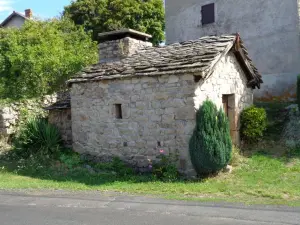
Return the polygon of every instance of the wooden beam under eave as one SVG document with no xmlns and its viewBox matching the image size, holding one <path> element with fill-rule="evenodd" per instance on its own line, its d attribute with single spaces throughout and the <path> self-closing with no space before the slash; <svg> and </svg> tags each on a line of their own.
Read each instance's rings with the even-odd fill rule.
<svg viewBox="0 0 300 225">
<path fill-rule="evenodd" d="M 254 84 L 254 88 L 252 82 L 256 82 L 255 75 L 254 75 L 255 73 L 252 68 L 243 52 L 244 51 L 240 48 L 237 48 L 237 46 L 236 44 L 234 51 L 234 53 L 243 70 L 245 73 L 248 80 L 248 87 L 252 87 L 254 90 L 256 85 L 257 87 L 257 84 Z"/>
</svg>

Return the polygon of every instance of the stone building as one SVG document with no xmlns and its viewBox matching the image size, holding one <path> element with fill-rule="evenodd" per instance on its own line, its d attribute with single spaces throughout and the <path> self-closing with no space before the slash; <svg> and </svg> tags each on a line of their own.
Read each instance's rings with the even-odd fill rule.
<svg viewBox="0 0 300 225">
<path fill-rule="evenodd" d="M 242 42 L 238 36 L 216 36 L 204 37 L 196 40 L 178 43 L 163 47 L 149 47 L 148 35 L 131 30 L 123 30 L 119 32 L 111 32 L 100 35 L 106 43 L 100 44 L 100 50 L 104 46 L 105 51 L 100 52 L 109 62 L 96 64 L 78 74 L 67 82 L 70 88 L 73 148 L 76 152 L 91 155 L 104 160 L 117 156 L 139 169 L 147 168 L 150 160 L 155 161 L 160 154 L 161 148 L 167 153 L 179 153 L 179 158 L 178 166 L 184 171 L 191 169 L 188 144 L 195 126 L 195 112 L 205 99 L 210 99 L 219 107 L 223 107 L 230 120 L 230 129 L 233 140 L 237 143 L 239 139 L 239 114 L 243 108 L 250 106 L 253 102 L 253 89 L 259 88 L 262 81 L 260 75 L 250 59 Z M 141 49 L 137 49 L 130 44 L 138 42 Z"/>
<path fill-rule="evenodd" d="M 48 122 L 55 125 L 58 129 L 60 131 L 61 137 L 66 147 L 72 147 L 72 123 L 71 110 L 69 94 L 64 96 L 59 96 L 58 101 L 53 104 L 49 106 L 44 108 L 44 109 L 49 111 L 48 118 Z"/>
<path fill-rule="evenodd" d="M 249 50 L 249 54 L 262 75 L 264 83 L 263 87 L 259 90 L 255 90 L 255 97 L 259 100 L 273 100 L 273 96 L 283 100 L 287 100 L 295 98 L 296 82 L 296 77 L 300 72 L 300 32 L 299 23 L 300 15 L 299 6 L 300 0 L 214 0 L 166 0 L 166 34 L 167 44 L 195 39 L 204 36 L 236 33 L 240 33 L 246 46 Z"/>
</svg>

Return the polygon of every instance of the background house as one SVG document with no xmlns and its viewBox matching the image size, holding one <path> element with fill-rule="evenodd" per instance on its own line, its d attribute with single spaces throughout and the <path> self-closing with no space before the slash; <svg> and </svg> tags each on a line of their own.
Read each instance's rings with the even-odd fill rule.
<svg viewBox="0 0 300 225">
<path fill-rule="evenodd" d="M 26 9 L 25 11 L 25 15 L 22 14 L 14 11 L 14 12 L 7 17 L 0 25 L 0 27 L 6 28 L 9 27 L 15 27 L 19 28 L 24 24 L 26 19 L 31 19 L 33 15 L 32 10 L 30 9 Z"/>
<path fill-rule="evenodd" d="M 107 59 L 100 58 L 101 62 L 74 76 L 68 83 L 71 88 L 71 110 L 73 149 L 79 153 L 91 155 L 104 160 L 117 156 L 140 170 L 149 168 L 149 160 L 155 161 L 160 154 L 160 148 L 167 153 L 178 153 L 180 158 L 179 163 L 180 169 L 186 171 L 192 168 L 189 155 L 189 142 L 195 126 L 195 113 L 205 99 L 210 99 L 219 107 L 223 107 L 230 121 L 231 136 L 235 143 L 239 143 L 239 115 L 242 110 L 253 103 L 253 89 L 260 87 L 261 77 L 248 55 L 243 43 L 238 36 L 212 36 L 158 48 L 149 46 L 148 35 L 132 30 L 123 30 L 101 34 L 100 54 Z M 50 115 L 60 109 L 68 113 L 68 107 L 59 105 L 50 109 Z"/>
<path fill-rule="evenodd" d="M 225 33 L 235 33 L 239 32 L 249 50 L 249 54 L 262 74 L 264 83 L 262 90 L 255 90 L 255 96 L 260 99 L 265 100 L 272 100 L 272 97 L 278 96 L 285 100 L 295 96 L 295 91 L 296 77 L 300 71 L 300 43 L 299 14 L 299 0 L 227 0 L 166 0 L 166 34 L 167 44 L 194 39 L 208 35 L 219 35 Z"/>
</svg>

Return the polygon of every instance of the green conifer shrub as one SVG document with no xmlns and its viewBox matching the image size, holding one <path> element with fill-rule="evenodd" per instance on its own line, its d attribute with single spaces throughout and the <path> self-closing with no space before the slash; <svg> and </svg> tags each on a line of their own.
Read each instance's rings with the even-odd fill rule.
<svg viewBox="0 0 300 225">
<path fill-rule="evenodd" d="M 218 110 L 215 104 L 207 99 L 203 104 L 197 112 L 196 117 L 196 126 L 192 137 L 191 138 L 189 145 L 190 154 L 192 163 L 198 175 L 206 175 L 218 172 L 226 166 L 230 160 L 231 156 L 232 148 L 232 143 L 230 135 L 229 122 L 227 118 L 222 110 Z"/>
</svg>

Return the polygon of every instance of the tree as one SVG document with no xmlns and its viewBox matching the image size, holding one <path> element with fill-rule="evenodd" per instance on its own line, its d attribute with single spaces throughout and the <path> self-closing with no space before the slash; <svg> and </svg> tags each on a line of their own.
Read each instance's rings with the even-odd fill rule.
<svg viewBox="0 0 300 225">
<path fill-rule="evenodd" d="M 200 175 L 205 175 L 217 172 L 226 166 L 231 158 L 232 146 L 229 127 L 229 122 L 227 118 L 222 110 L 217 110 L 217 107 L 210 101 L 205 101 L 201 107 L 197 112 L 196 119 L 196 126 L 192 137 L 189 145 L 191 160 L 196 171 Z"/>
<path fill-rule="evenodd" d="M 4 29 L 0 29 L 0 97 L 14 99 L 38 97 L 42 95 L 49 94 L 59 89 L 64 83 L 68 79 L 75 73 L 79 71 L 84 67 L 98 61 L 98 57 L 97 44 L 91 40 L 91 35 L 86 33 L 82 27 L 77 26 L 72 22 L 66 19 L 60 20 L 55 19 L 47 21 L 27 21 L 21 29 L 14 28 Z"/>
<path fill-rule="evenodd" d="M 152 42 L 157 45 L 164 40 L 165 19 L 164 16 L 164 5 L 163 0 L 74 0 L 70 5 L 65 7 L 64 16 L 72 19 L 76 24 L 83 25 L 87 31 L 93 30 L 94 38 L 96 41 L 98 33 L 116 30 L 123 28 L 130 28 L 153 35 Z"/>
</svg>

